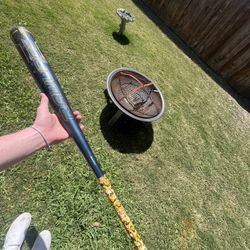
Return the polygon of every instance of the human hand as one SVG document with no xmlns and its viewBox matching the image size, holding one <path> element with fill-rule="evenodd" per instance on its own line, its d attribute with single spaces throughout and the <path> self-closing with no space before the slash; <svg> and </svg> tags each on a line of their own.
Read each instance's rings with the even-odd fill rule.
<svg viewBox="0 0 250 250">
<path fill-rule="evenodd" d="M 49 145 L 55 144 L 68 138 L 69 138 L 69 134 L 68 133 L 61 124 L 58 118 L 55 114 L 51 114 L 48 107 L 49 101 L 47 97 L 44 93 L 40 94 L 41 99 L 39 107 L 37 109 L 37 113 L 35 121 L 33 125 L 33 127 L 37 128 L 43 134 L 47 141 Z M 85 127 L 80 123 L 82 118 L 82 117 L 79 111 L 78 111 L 73 112 L 73 113 L 77 121 L 80 125 L 80 128 L 82 129 Z"/>
</svg>

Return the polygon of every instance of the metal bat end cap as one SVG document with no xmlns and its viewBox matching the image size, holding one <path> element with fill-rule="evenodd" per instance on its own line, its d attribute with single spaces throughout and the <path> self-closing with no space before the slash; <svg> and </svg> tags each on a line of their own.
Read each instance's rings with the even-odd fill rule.
<svg viewBox="0 0 250 250">
<path fill-rule="evenodd" d="M 21 34 L 26 34 L 30 32 L 25 28 L 26 27 L 19 25 L 21 26 L 17 25 L 19 26 L 14 26 L 10 31 L 10 35 L 11 37 L 17 32 Z"/>
</svg>

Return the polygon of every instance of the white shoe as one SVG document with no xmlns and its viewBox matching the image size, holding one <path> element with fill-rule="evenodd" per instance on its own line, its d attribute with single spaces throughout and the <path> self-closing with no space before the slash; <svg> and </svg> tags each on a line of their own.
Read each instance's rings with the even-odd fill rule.
<svg viewBox="0 0 250 250">
<path fill-rule="evenodd" d="M 25 238 L 26 232 L 29 227 L 31 223 L 31 214 L 29 213 L 23 213 L 17 217 L 11 225 L 8 231 L 4 241 L 3 250 L 20 250 L 21 247 Z"/>
<path fill-rule="evenodd" d="M 31 250 L 49 250 L 51 242 L 51 235 L 50 231 L 46 230 L 45 230 L 41 232 L 40 232 L 36 239 L 34 244 Z"/>
</svg>

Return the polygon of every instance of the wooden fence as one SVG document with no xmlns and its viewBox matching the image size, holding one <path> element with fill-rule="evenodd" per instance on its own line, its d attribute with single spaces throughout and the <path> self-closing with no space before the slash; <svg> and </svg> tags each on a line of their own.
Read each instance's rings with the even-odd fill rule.
<svg viewBox="0 0 250 250">
<path fill-rule="evenodd" d="M 244 96 L 250 98 L 250 0 L 140 0 L 145 3 L 167 24 L 212 68 L 220 74 L 235 89 Z"/>
</svg>

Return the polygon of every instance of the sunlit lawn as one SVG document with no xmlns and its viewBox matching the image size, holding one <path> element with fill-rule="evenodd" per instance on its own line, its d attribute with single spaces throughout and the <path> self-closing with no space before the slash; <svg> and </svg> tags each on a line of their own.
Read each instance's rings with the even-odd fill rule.
<svg viewBox="0 0 250 250">
<path fill-rule="evenodd" d="M 33 33 L 57 75 L 74 110 L 78 110 L 84 115 L 85 133 L 91 146 L 107 175 L 111 178 L 114 187 L 149 249 L 250 249 L 249 234 L 250 223 L 249 172 L 250 159 L 249 157 L 250 135 L 246 120 L 249 115 L 225 92 L 181 51 L 130 1 L 105 0 L 101 1 L 0 1 L 0 131 L 1 135 L 32 125 L 39 100 L 39 92 L 12 43 L 9 37 L 9 30 L 16 24 L 23 24 Z M 2 240 L 12 220 L 20 213 L 25 211 L 32 213 L 35 230 L 49 229 L 53 236 L 52 249 L 133 249 L 131 242 L 108 201 L 101 191 L 93 174 L 72 141 L 67 142 L 54 146 L 52 151 L 43 150 L 11 169 L 0 174 L 0 239 Z M 142 72 L 155 81 L 162 91 L 167 104 L 167 111 L 164 117 L 146 128 L 130 122 L 123 117 L 113 129 L 106 124 L 114 109 L 108 105 L 104 93 L 106 78 L 113 69 L 123 66 L 131 67 Z M 115 12 L 118 7 L 123 7 L 131 11 L 136 17 L 136 22 L 127 26 L 126 35 L 130 43 L 124 46 L 113 39 L 112 32 L 117 30 L 120 21 Z"/>
</svg>

